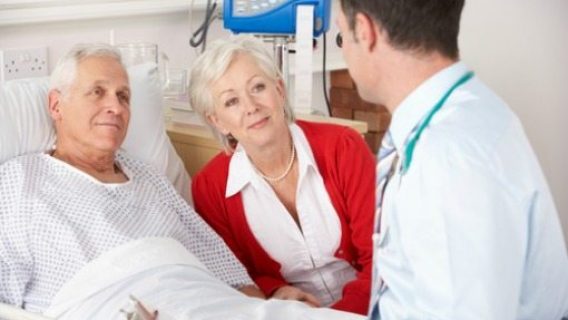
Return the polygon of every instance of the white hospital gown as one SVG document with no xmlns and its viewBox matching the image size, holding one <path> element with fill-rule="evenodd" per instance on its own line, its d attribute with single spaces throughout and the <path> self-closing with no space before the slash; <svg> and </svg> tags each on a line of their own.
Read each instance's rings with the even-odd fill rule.
<svg viewBox="0 0 568 320">
<path fill-rule="evenodd" d="M 32 311 L 40 312 L 47 308 L 57 291 L 82 267 L 105 251 L 134 239 L 153 236 L 170 237 L 177 240 L 202 261 L 219 279 L 235 287 L 252 283 L 244 268 L 216 234 L 177 193 L 165 177 L 158 174 L 153 168 L 129 157 L 120 152 L 115 159 L 129 178 L 129 182 L 117 184 L 105 184 L 65 163 L 45 154 L 34 154 L 19 157 L 0 165 L 0 301 L 23 307 Z"/>
</svg>

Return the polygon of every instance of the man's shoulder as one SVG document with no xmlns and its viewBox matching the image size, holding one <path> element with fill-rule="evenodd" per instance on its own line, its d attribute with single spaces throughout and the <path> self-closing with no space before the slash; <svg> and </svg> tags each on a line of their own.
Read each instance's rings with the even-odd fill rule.
<svg viewBox="0 0 568 320">
<path fill-rule="evenodd" d="M 431 124 L 424 133 L 423 138 L 432 142 L 427 145 L 429 149 L 433 148 L 439 151 L 466 150 L 471 149 L 472 153 L 482 154 L 484 152 L 491 154 L 498 153 L 502 142 L 516 135 L 523 135 L 522 126 L 518 118 L 506 103 L 481 82 L 477 81 L 464 88 L 456 90 L 456 94 L 449 98 L 446 104 L 432 120 Z"/>
<path fill-rule="evenodd" d="M 0 170 L 4 171 L 12 169 L 19 168 L 23 170 L 31 169 L 35 165 L 44 161 L 47 154 L 40 152 L 30 153 L 17 156 L 7 160 L 0 164 Z"/>
<path fill-rule="evenodd" d="M 497 96 L 488 91 L 478 96 L 466 92 L 457 103 L 451 103 L 445 111 L 442 107 L 438 120 L 434 118 L 431 124 L 423 133 L 415 150 L 416 158 L 425 165 L 424 170 L 435 175 L 457 177 L 456 172 L 463 172 L 472 171 L 505 181 L 515 180 L 528 172 L 521 170 L 522 164 L 533 167 L 532 162 L 533 152 L 520 121 L 508 105 Z"/>
<path fill-rule="evenodd" d="M 126 166 L 129 170 L 133 171 L 137 174 L 142 174 L 159 175 L 157 168 L 146 162 L 137 158 L 122 150 L 121 150 L 116 153 L 116 159 L 121 165 Z"/>
<path fill-rule="evenodd" d="M 47 161 L 49 156 L 41 153 L 35 153 L 17 156 L 0 164 L 0 197 L 5 201 L 12 201 L 34 190 L 42 185 L 49 177 L 49 162 Z"/>
</svg>

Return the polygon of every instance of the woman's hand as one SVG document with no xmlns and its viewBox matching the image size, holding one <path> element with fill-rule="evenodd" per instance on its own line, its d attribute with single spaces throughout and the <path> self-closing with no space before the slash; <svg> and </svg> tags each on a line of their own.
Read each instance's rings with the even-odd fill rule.
<svg viewBox="0 0 568 320">
<path fill-rule="evenodd" d="M 257 286 L 253 285 L 246 285 L 238 289 L 240 292 L 250 297 L 254 297 L 262 299 L 266 299 L 266 297 L 264 294 Z"/>
<path fill-rule="evenodd" d="M 295 287 L 291 286 L 283 286 L 275 291 L 271 297 L 272 298 L 280 299 L 285 300 L 295 300 L 303 302 L 313 307 L 320 307 L 320 303 L 316 297 L 309 293 L 307 293 Z"/>
</svg>

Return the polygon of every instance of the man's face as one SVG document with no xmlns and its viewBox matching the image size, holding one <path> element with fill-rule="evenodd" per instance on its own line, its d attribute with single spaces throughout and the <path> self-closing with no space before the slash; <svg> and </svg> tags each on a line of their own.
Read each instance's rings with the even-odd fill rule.
<svg viewBox="0 0 568 320">
<path fill-rule="evenodd" d="M 85 148 L 90 151 L 111 152 L 118 150 L 126 135 L 130 114 L 130 91 L 128 77 L 122 65 L 114 59 L 109 57 L 90 57 L 79 61 L 74 81 L 65 93 L 57 95 L 58 103 L 52 113 L 57 129 L 58 142 L 65 140 L 66 144 L 79 148 Z"/>
</svg>

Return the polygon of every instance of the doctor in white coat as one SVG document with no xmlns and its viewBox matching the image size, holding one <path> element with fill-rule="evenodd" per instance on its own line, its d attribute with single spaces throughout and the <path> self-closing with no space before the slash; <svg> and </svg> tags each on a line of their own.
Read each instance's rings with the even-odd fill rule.
<svg viewBox="0 0 568 320">
<path fill-rule="evenodd" d="M 375 228 L 373 285 L 369 318 L 374 319 L 481 319 L 486 320 L 541 319 L 558 320 L 568 315 L 568 257 L 556 209 L 544 176 L 519 120 L 505 103 L 478 78 L 467 65 L 459 61 L 458 36 L 463 0 L 341 0 L 341 11 L 337 21 L 342 37 L 343 54 L 361 97 L 373 103 L 384 104 L 392 114 L 392 121 L 379 156 L 378 214 Z"/>
</svg>

